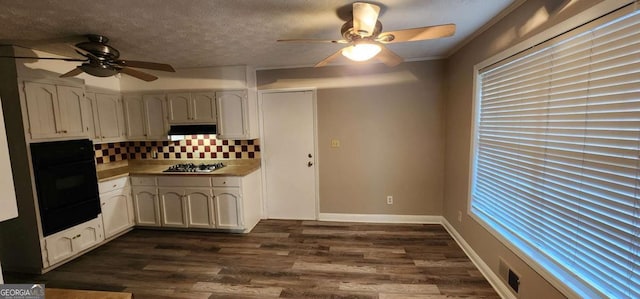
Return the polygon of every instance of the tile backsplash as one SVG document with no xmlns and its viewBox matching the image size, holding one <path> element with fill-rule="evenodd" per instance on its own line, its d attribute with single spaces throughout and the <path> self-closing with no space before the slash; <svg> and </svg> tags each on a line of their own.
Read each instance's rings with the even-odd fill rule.
<svg viewBox="0 0 640 299">
<path fill-rule="evenodd" d="M 96 160 L 97 164 L 101 164 L 125 160 L 134 160 L 154 159 L 152 154 L 157 153 L 157 160 L 169 159 L 260 159 L 260 151 L 259 140 L 217 140 L 214 135 L 190 135 L 179 141 L 135 141 L 108 143 L 94 145 Z"/>
</svg>

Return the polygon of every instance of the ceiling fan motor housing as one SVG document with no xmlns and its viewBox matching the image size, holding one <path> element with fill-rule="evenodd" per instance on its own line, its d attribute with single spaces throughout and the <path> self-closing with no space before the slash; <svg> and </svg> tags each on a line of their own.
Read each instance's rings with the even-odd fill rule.
<svg viewBox="0 0 640 299">
<path fill-rule="evenodd" d="M 344 24 L 341 28 L 341 34 L 345 40 L 351 42 L 359 40 L 364 38 L 368 38 L 375 39 L 382 31 L 382 25 L 380 21 L 377 21 L 372 34 L 368 36 L 363 37 L 361 33 L 355 31 L 353 27 L 353 19 Z"/>
<path fill-rule="evenodd" d="M 91 53 L 97 57 L 102 60 L 115 60 L 119 58 L 120 54 L 118 50 L 114 48 L 107 44 L 109 39 L 107 37 L 99 35 L 87 35 L 89 41 L 76 44 L 76 48 L 77 47 Z"/>
<path fill-rule="evenodd" d="M 84 72 L 91 75 L 98 77 L 109 77 L 115 75 L 119 73 L 119 69 L 110 65 L 106 63 L 96 62 L 90 62 L 84 63 L 78 67 Z"/>
</svg>

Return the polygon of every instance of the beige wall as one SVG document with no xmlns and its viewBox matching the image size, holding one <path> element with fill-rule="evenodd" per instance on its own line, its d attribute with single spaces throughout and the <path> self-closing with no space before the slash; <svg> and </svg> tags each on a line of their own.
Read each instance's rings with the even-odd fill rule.
<svg viewBox="0 0 640 299">
<path fill-rule="evenodd" d="M 481 226 L 466 214 L 468 206 L 469 163 L 473 83 L 473 69 L 474 65 L 563 20 L 589 8 L 601 1 L 579 1 L 528 0 L 524 4 L 449 58 L 446 68 L 447 76 L 447 98 L 445 107 L 446 149 L 444 215 L 447 219 L 490 267 L 497 273 L 498 257 L 502 257 L 521 275 L 521 286 L 519 298 L 563 298 L 562 294 L 511 252 Z M 458 222 L 457 215 L 460 210 L 463 214 L 462 222 Z M 567 7 L 557 7 L 561 3 L 572 3 Z"/>
<path fill-rule="evenodd" d="M 270 70 L 258 71 L 258 89 L 269 89 L 303 87 L 317 87 L 320 200 L 320 213 L 385 214 L 410 215 L 442 215 L 443 151 L 443 60 L 406 63 L 394 68 L 388 68 L 380 64 L 370 65 Z M 331 139 L 340 139 L 341 148 L 330 148 Z M 386 195 L 394 195 L 394 205 L 386 205 Z"/>
</svg>

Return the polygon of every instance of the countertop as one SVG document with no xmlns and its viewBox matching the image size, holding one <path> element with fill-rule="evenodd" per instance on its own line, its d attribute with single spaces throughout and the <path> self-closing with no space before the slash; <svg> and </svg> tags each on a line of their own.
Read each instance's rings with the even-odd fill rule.
<svg viewBox="0 0 640 299">
<path fill-rule="evenodd" d="M 243 159 L 239 160 L 147 160 L 141 161 L 135 160 L 114 162 L 96 165 L 98 180 L 99 182 L 131 175 L 157 175 L 202 176 L 245 176 L 259 169 L 261 164 L 260 159 Z M 172 173 L 162 172 L 169 167 L 180 163 L 209 164 L 223 162 L 226 167 L 207 173 Z"/>
</svg>

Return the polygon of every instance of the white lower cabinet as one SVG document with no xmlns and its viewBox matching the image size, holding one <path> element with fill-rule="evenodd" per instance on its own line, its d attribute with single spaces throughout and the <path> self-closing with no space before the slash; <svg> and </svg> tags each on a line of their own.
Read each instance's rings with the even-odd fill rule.
<svg viewBox="0 0 640 299">
<path fill-rule="evenodd" d="M 136 225 L 141 226 L 155 226 L 153 227 L 161 226 L 160 217 L 160 210 L 157 195 L 157 188 L 153 187 L 143 186 L 144 187 L 134 185 L 132 189 Z"/>
<path fill-rule="evenodd" d="M 163 227 L 187 227 L 187 215 L 184 202 L 184 188 L 158 188 L 158 194 L 160 203 L 161 217 L 161 223 Z"/>
<path fill-rule="evenodd" d="M 131 195 L 131 188 L 123 188 L 100 194 L 101 207 L 105 233 L 105 238 L 109 238 L 129 228 L 133 227 L 134 223 L 133 206 Z"/>
<path fill-rule="evenodd" d="M 223 187 L 214 189 L 215 203 L 216 216 L 218 224 L 217 225 L 218 228 L 233 229 L 240 229 L 244 227 L 244 224 L 242 218 L 240 188 L 235 188 Z"/>
<path fill-rule="evenodd" d="M 187 228 L 224 229 L 247 232 L 251 230 L 261 218 L 260 181 L 259 171 L 243 177 L 198 176 L 194 177 L 165 175 L 156 177 L 148 176 L 132 177 L 136 222 L 137 226 L 158 226 L 174 228 Z M 243 194 L 247 194 L 247 198 L 243 198 Z"/>
<path fill-rule="evenodd" d="M 185 208 L 187 216 L 187 223 L 188 227 L 203 228 L 215 228 L 216 226 L 212 192 L 210 188 L 187 188 L 185 191 Z"/>
<path fill-rule="evenodd" d="M 103 222 L 101 215 L 97 216 L 99 217 L 92 220 L 51 235 L 45 238 L 46 260 L 49 264 L 44 266 L 47 267 L 58 263 L 68 258 L 72 257 L 89 248 L 102 242 L 105 238 L 102 224 Z"/>
<path fill-rule="evenodd" d="M 129 181 L 128 177 L 123 177 L 101 182 L 98 185 L 100 197 L 102 217 L 105 234 L 105 239 L 110 238 L 134 226 L 133 202 L 129 185 Z"/>
</svg>

